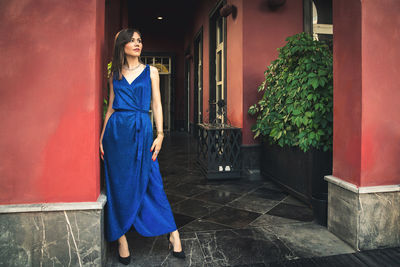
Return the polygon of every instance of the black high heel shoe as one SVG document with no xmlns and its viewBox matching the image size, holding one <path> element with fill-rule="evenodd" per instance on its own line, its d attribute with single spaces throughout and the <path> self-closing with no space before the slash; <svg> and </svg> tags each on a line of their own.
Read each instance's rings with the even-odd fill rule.
<svg viewBox="0 0 400 267">
<path fill-rule="evenodd" d="M 119 249 L 118 248 L 117 255 L 118 253 L 118 258 L 119 262 L 125 265 L 128 265 L 130 263 L 131 259 L 131 255 L 130 255 L 126 257 L 121 257 L 119 253 Z"/>
<path fill-rule="evenodd" d="M 173 245 L 171 241 L 170 240 L 170 233 L 167 234 L 168 245 L 168 249 L 170 250 L 172 246 L 172 255 L 175 257 L 183 259 L 185 258 L 185 254 L 183 250 L 183 249 L 179 252 L 177 252 L 173 251 Z"/>
</svg>

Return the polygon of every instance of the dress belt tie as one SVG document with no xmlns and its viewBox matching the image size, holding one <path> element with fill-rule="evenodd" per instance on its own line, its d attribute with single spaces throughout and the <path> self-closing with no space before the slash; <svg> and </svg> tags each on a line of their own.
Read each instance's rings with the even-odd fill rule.
<svg viewBox="0 0 400 267">
<path fill-rule="evenodd" d="M 147 110 L 134 107 L 131 107 L 133 108 L 125 109 L 115 109 L 115 111 L 126 112 L 130 112 L 128 111 L 135 112 L 148 113 L 151 111 Z"/>
<path fill-rule="evenodd" d="M 143 143 L 145 142 L 145 138 L 143 128 L 141 116 L 137 116 L 136 118 L 135 116 L 136 124 L 135 122 L 136 129 L 135 129 L 138 135 L 137 141 L 138 140 L 139 140 L 138 144 L 137 159 L 139 161 L 141 161 L 143 152 Z M 132 108 L 128 109 L 117 109 L 114 111 L 125 112 L 139 112 L 145 114 L 149 114 L 149 110 L 146 110 L 138 108 Z"/>
</svg>

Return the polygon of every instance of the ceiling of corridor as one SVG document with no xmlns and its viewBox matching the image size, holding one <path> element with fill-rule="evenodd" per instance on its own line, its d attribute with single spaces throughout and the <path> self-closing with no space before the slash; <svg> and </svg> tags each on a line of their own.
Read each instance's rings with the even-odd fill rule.
<svg viewBox="0 0 400 267">
<path fill-rule="evenodd" d="M 199 4 L 200 0 L 175 0 L 171 1 L 159 0 L 142 0 L 128 1 L 128 14 L 130 27 L 137 28 L 146 31 L 146 34 L 159 33 L 165 33 L 165 31 L 183 31 L 188 26 L 188 22 L 190 22 L 194 12 Z M 160 16 L 164 17 L 161 21 L 156 18 Z"/>
</svg>

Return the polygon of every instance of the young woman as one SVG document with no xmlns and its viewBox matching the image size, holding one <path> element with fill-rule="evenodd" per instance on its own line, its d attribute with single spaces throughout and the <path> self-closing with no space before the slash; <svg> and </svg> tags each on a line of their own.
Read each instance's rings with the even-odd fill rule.
<svg viewBox="0 0 400 267">
<path fill-rule="evenodd" d="M 114 45 L 114 51 L 110 81 L 110 91 L 109 104 L 100 140 L 101 157 L 104 161 L 107 198 L 105 210 L 105 236 L 108 241 L 119 240 L 118 258 L 121 263 L 129 264 L 131 256 L 125 234 L 133 224 L 138 233 L 144 236 L 156 236 L 168 233 L 167 237 L 169 248 L 173 248 L 172 254 L 180 259 L 185 257 L 170 205 L 165 194 L 157 158 L 163 143 L 163 122 L 159 83 L 159 75 L 156 67 L 141 64 L 140 57 L 143 46 L 140 32 L 133 29 L 124 29 L 117 34 Z M 157 130 L 157 137 L 153 142 L 153 131 L 149 113 L 150 103 L 151 103 Z"/>
</svg>

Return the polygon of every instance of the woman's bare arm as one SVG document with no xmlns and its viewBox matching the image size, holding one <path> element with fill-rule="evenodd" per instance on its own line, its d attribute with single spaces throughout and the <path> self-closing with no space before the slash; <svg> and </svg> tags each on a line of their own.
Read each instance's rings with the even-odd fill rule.
<svg viewBox="0 0 400 267">
<path fill-rule="evenodd" d="M 153 162 L 156 158 L 158 153 L 161 148 L 163 139 L 163 116 L 161 100 L 160 89 L 159 74 L 157 68 L 156 68 L 152 66 L 150 68 L 150 73 L 152 88 L 152 110 L 154 115 L 154 119 L 156 124 L 157 132 L 157 138 L 155 139 L 151 148 L 152 152 L 154 148 L 153 158 L 152 156 Z"/>
<path fill-rule="evenodd" d="M 109 82 L 110 93 L 109 98 L 108 107 L 105 116 L 103 127 L 100 138 L 100 144 L 101 158 L 103 159 L 104 152 L 103 150 L 102 141 L 104 134 L 105 128 L 110 117 L 114 110 L 112 107 L 115 96 L 113 88 L 112 77 L 110 77 Z"/>
</svg>

